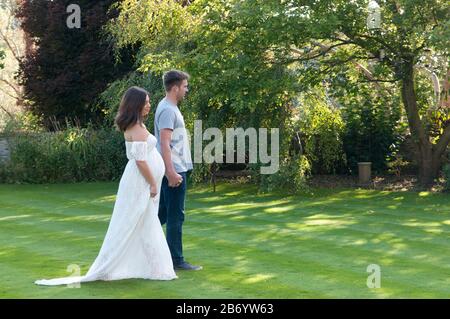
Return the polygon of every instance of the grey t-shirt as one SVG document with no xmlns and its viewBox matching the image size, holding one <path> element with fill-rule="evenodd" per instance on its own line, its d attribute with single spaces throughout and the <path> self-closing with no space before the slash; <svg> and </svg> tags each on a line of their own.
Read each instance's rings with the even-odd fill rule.
<svg viewBox="0 0 450 319">
<path fill-rule="evenodd" d="M 173 130 L 170 145 L 173 165 L 177 173 L 186 172 L 193 169 L 189 140 L 187 134 L 183 117 L 178 107 L 171 102 L 167 98 L 163 98 L 158 104 L 155 115 L 154 126 L 155 137 L 157 138 L 157 149 L 162 155 L 161 147 L 160 130 L 168 128 Z"/>
</svg>

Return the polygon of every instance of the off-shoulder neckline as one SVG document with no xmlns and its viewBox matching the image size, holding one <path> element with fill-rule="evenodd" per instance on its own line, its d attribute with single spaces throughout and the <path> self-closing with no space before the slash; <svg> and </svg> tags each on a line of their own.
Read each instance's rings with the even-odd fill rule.
<svg viewBox="0 0 450 319">
<path fill-rule="evenodd" d="M 153 134 L 149 133 L 145 141 L 127 141 L 125 138 L 125 142 L 128 143 L 143 143 L 147 142 L 149 138 L 149 137 Z"/>
</svg>

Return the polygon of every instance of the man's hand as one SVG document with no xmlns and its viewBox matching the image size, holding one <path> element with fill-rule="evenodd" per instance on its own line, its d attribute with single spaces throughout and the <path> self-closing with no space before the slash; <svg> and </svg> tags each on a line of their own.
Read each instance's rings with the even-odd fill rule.
<svg viewBox="0 0 450 319">
<path fill-rule="evenodd" d="M 173 165 L 172 160 L 171 154 L 170 143 L 172 135 L 172 129 L 160 129 L 161 139 L 161 145 L 162 157 L 164 161 L 166 171 L 166 175 L 168 182 L 169 187 L 177 187 L 181 184 L 183 180 L 182 176 L 177 173 L 176 172 Z"/>
<path fill-rule="evenodd" d="M 174 173 L 168 174 L 166 176 L 168 180 L 168 183 L 169 187 L 177 187 L 181 184 L 183 180 L 182 176 L 175 172 Z"/>
</svg>

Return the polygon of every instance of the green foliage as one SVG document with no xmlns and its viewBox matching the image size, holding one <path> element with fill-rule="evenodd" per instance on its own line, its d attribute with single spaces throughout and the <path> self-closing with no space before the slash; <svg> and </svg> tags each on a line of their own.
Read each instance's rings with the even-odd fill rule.
<svg viewBox="0 0 450 319">
<path fill-rule="evenodd" d="M 400 140 L 399 131 L 397 127 L 398 118 L 388 111 L 387 106 L 380 101 L 373 101 L 367 100 L 360 103 L 353 101 L 348 104 L 343 112 L 346 124 L 344 136 L 344 149 L 347 157 L 349 168 L 352 172 L 357 172 L 357 162 L 364 162 L 368 161 L 372 162 L 372 167 L 374 171 L 378 172 L 386 170 L 388 159 L 393 157 L 396 145 L 398 145 Z"/>
<path fill-rule="evenodd" d="M 140 70 L 159 72 L 171 67 L 184 69 L 192 75 L 191 83 L 192 91 L 190 99 L 193 110 L 206 124 L 220 128 L 238 126 L 248 127 L 269 126 L 278 127 L 288 116 L 287 107 L 289 103 L 288 91 L 292 89 L 292 78 L 285 67 L 271 63 L 272 56 L 279 53 L 270 51 L 270 43 L 254 43 L 259 40 L 254 33 L 251 25 L 245 28 L 240 26 L 247 23 L 259 23 L 250 16 L 252 6 L 238 1 L 196 1 L 191 5 L 183 7 L 176 1 L 165 0 L 155 5 L 155 0 L 142 3 L 135 1 L 123 1 L 120 7 L 121 13 L 118 18 L 110 23 L 109 29 L 116 38 L 119 46 L 137 43 L 142 43 Z"/>
<path fill-rule="evenodd" d="M 450 192 L 450 151 L 448 154 L 448 163 L 444 166 L 443 171 L 444 178 L 445 182 L 444 188 L 445 190 Z"/>
<path fill-rule="evenodd" d="M 11 153 L 11 160 L 0 166 L 0 182 L 9 183 L 42 183 L 73 182 L 101 180 L 105 181 L 118 180 L 123 172 L 126 162 L 126 158 L 124 150 L 123 136 L 119 132 L 108 130 L 101 130 L 95 131 L 89 128 L 69 128 L 66 130 L 53 133 L 36 133 L 18 134 L 10 139 Z"/>
<path fill-rule="evenodd" d="M 450 191 L 450 164 L 446 164 L 444 167 L 443 171 L 445 180 L 445 189 L 446 191 Z"/>
<path fill-rule="evenodd" d="M 406 159 L 405 161 L 404 155 L 398 150 L 394 150 L 396 151 L 392 152 L 392 156 L 389 158 L 389 162 L 387 164 L 387 172 L 398 177 L 400 177 L 403 172 L 408 169 L 412 165 Z"/>
<path fill-rule="evenodd" d="M 20 1 L 16 15 L 34 48 L 21 60 L 18 75 L 19 83 L 24 87 L 24 96 L 29 110 L 38 115 L 43 115 L 45 127 L 51 129 L 55 119 L 62 122 L 67 118 L 76 118 L 84 125 L 90 122 L 98 122 L 102 121 L 101 114 L 96 113 L 93 107 L 99 94 L 104 91 L 108 83 L 122 76 L 130 71 L 134 62 L 133 48 L 123 48 L 115 55 L 122 59 L 115 59 L 111 44 L 102 32 L 103 26 L 116 14 L 112 11 L 108 13 L 109 6 L 119 0 L 106 0 L 100 1 L 80 0 L 76 2 L 81 8 L 81 23 L 80 28 L 69 28 L 65 22 L 69 15 L 67 8 L 73 1 L 65 0 L 58 1 Z"/>
<path fill-rule="evenodd" d="M 381 172 L 386 169 L 390 160 L 395 161 L 398 157 L 398 146 L 406 132 L 407 124 L 402 118 L 402 109 L 397 84 L 386 84 L 382 86 L 371 83 L 364 82 L 364 76 L 356 70 L 347 66 L 342 66 L 327 77 L 329 98 L 340 108 L 345 127 L 342 135 L 344 151 L 346 155 L 348 170 L 353 173 L 357 172 L 357 163 L 361 161 L 371 161 L 374 172 Z"/>
<path fill-rule="evenodd" d="M 187 128 L 191 131 L 195 119 L 202 119 L 204 128 L 215 127 L 223 130 L 228 127 L 256 127 L 279 127 L 283 144 L 290 139 L 286 129 L 292 109 L 290 95 L 296 82 L 295 75 L 284 66 L 273 63 L 273 57 L 282 53 L 272 50 L 270 43 L 261 38 L 262 34 L 255 34 L 253 24 L 261 24 L 258 17 L 252 18 L 252 5 L 238 1 L 195 1 L 192 5 L 182 6 L 176 1 L 122 1 L 119 7 L 120 12 L 119 17 L 110 23 L 108 28 L 117 40 L 119 46 L 141 43 L 140 70 L 145 72 L 149 70 L 159 74 L 169 68 L 179 68 L 185 70 L 191 74 L 189 98 L 182 104 Z M 209 165 L 202 165 L 198 173 L 194 172 L 193 176 L 195 180 L 207 180 L 210 169 Z"/>
<path fill-rule="evenodd" d="M 4 64 L 3 61 L 6 55 L 5 54 L 4 50 L 1 50 L 0 48 L 0 69 L 3 69 L 4 68 Z"/>
<path fill-rule="evenodd" d="M 114 36 L 116 40 L 117 47 L 125 47 L 138 44 L 141 46 L 140 59 L 147 62 L 147 65 L 142 65 L 141 70 L 146 71 L 160 72 L 165 71 L 167 66 L 174 66 L 172 64 L 178 54 L 183 52 L 182 49 L 185 41 L 189 41 L 193 30 L 196 26 L 199 20 L 193 15 L 189 11 L 191 7 L 183 6 L 179 1 L 167 0 L 149 0 L 145 1 L 135 0 L 127 0 L 114 3 L 112 7 L 121 13 L 106 25 L 106 30 Z"/>
<path fill-rule="evenodd" d="M 161 76 L 158 76 L 154 73 L 149 73 L 145 74 L 138 72 L 134 72 L 122 79 L 117 80 L 109 85 L 107 89 L 100 95 L 99 102 L 96 107 L 103 113 L 105 118 L 104 125 L 105 129 L 114 125 L 114 119 L 116 115 L 123 95 L 128 88 L 132 86 L 138 86 L 147 90 L 150 95 L 150 102 L 153 112 L 150 112 L 148 120 L 149 128 L 153 126 L 153 120 L 154 112 L 156 109 L 157 104 L 164 96 L 164 91 Z"/>
<path fill-rule="evenodd" d="M 116 38 L 119 49 L 129 45 L 142 44 L 139 59 L 140 70 L 160 72 L 173 67 L 188 71 L 192 75 L 189 113 L 204 121 L 205 126 L 226 127 L 288 127 L 293 114 L 292 100 L 299 94 L 325 82 L 328 90 L 346 122 L 344 145 L 350 170 L 354 170 L 358 161 L 370 160 L 375 170 L 385 170 L 388 158 L 393 158 L 398 137 L 405 132 L 403 124 L 407 122 L 398 109 L 402 102 L 399 87 L 395 82 L 401 80 L 415 80 L 409 71 L 423 58 L 430 49 L 444 57 L 448 57 L 447 46 L 441 44 L 447 41 L 445 28 L 450 17 L 448 8 L 442 0 L 380 1 L 382 20 L 381 29 L 369 30 L 366 25 L 367 0 L 344 1 L 326 0 L 289 1 L 267 0 L 198 0 L 191 3 L 170 0 L 141 2 L 136 0 L 128 0 L 118 3 L 119 16 L 108 25 L 108 30 Z M 307 147 L 313 172 L 339 170 L 342 153 L 334 154 L 324 146 L 332 144 L 335 150 L 339 149 L 339 125 L 318 123 L 315 129 L 329 125 L 334 132 L 323 138 L 311 138 Z M 418 96 L 420 116 L 428 115 L 430 87 L 419 85 Z M 442 134 L 446 117 L 439 116 L 439 123 L 432 116 L 428 127 L 438 133 L 430 135 L 435 143 Z M 290 141 L 293 135 L 283 134 L 282 143 Z M 329 119 L 337 124 L 336 117 Z M 285 152 L 282 158 L 289 158 Z"/>
<path fill-rule="evenodd" d="M 200 184 L 205 183 L 209 181 L 211 176 L 211 164 L 203 163 L 194 163 L 194 166 L 192 171 L 189 177 L 189 180 L 194 184 Z"/>
<path fill-rule="evenodd" d="M 340 110 L 329 104 L 328 106 L 322 91 L 316 90 L 304 95 L 300 101 L 300 109 L 298 125 L 302 141 L 304 145 L 304 153 L 311 164 L 311 170 L 313 174 L 333 174 L 342 172 L 346 164 L 342 138 L 344 131 L 344 123 L 340 114 Z"/>
<path fill-rule="evenodd" d="M 0 132 L 0 135 L 11 136 L 15 135 L 19 133 L 28 132 L 43 132 L 45 129 L 42 124 L 42 118 L 30 112 L 25 111 L 15 114 L 14 113 L 12 118 L 8 118 L 4 126 Z"/>
<path fill-rule="evenodd" d="M 351 171 L 356 172 L 358 162 L 371 161 L 374 171 L 380 172 L 385 169 L 387 160 L 390 154 L 390 150 L 393 140 L 393 133 L 390 126 L 383 119 L 381 114 L 367 107 L 351 109 L 347 115 L 347 127 L 344 138 L 345 149 Z"/>
<path fill-rule="evenodd" d="M 290 193 L 296 193 L 308 190 L 307 180 L 311 173 L 311 167 L 306 156 L 297 154 L 291 157 L 285 158 L 281 160 L 279 170 L 277 173 L 271 174 L 261 174 L 257 175 L 259 180 L 260 190 L 263 192 L 268 192 L 280 190 L 286 191 Z"/>
</svg>

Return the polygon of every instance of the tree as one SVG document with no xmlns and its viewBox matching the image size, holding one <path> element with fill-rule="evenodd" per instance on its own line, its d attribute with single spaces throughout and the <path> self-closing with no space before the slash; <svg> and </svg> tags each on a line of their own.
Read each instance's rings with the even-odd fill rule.
<svg viewBox="0 0 450 319">
<path fill-rule="evenodd" d="M 443 119 L 438 128 L 432 131 L 439 122 L 435 119 L 429 117 L 428 109 L 433 106 L 424 102 L 419 106 L 416 90 L 418 84 L 417 71 L 429 51 L 443 57 L 444 62 L 438 70 L 444 75 L 448 68 L 448 59 L 450 11 L 447 2 L 438 0 L 416 1 L 381 1 L 381 10 L 382 22 L 378 29 L 370 30 L 366 27 L 367 1 L 335 1 L 328 0 L 312 1 L 290 1 L 282 2 L 274 1 L 285 8 L 278 7 L 284 14 L 284 21 L 299 37 L 288 44 L 302 48 L 307 54 L 294 54 L 287 58 L 286 63 L 315 59 L 320 62 L 317 70 L 305 69 L 307 75 L 310 71 L 315 78 L 308 79 L 317 82 L 317 74 L 331 72 L 345 64 L 364 63 L 375 58 L 379 61 L 373 73 L 368 75 L 367 81 L 378 83 L 400 82 L 402 100 L 407 117 L 410 131 L 414 141 L 419 167 L 419 179 L 425 185 L 429 185 L 437 175 L 442 164 L 442 157 L 450 141 L 450 121 L 448 109 L 440 109 Z M 286 33 L 290 33 L 286 26 Z M 282 59 L 278 62 L 283 63 Z"/>
<path fill-rule="evenodd" d="M 3 49 L 3 69 L 0 73 L 0 79 L 1 103 L 0 107 L 11 119 L 13 116 L 14 110 L 22 107 L 23 99 L 23 92 L 21 87 L 15 77 L 15 72 L 17 71 L 21 56 L 24 54 L 23 33 L 20 29 L 16 19 L 14 15 L 17 8 L 17 0 L 3 0 L 0 4 L 0 45 Z"/>
<path fill-rule="evenodd" d="M 3 60 L 5 56 L 5 52 L 2 50 L 0 50 L 0 70 L 4 68 L 4 64 Z M 12 114 L 2 105 L 0 105 L 0 108 L 10 117 L 12 117 Z"/>
<path fill-rule="evenodd" d="M 46 127 L 51 128 L 51 118 L 61 121 L 67 118 L 76 118 L 83 123 L 102 119 L 102 112 L 94 108 L 99 94 L 104 91 L 108 83 L 130 71 L 133 61 L 130 50 L 122 50 L 122 62 L 116 64 L 111 45 L 102 32 L 102 27 L 116 13 L 107 11 L 114 0 L 91 1 L 87 0 L 77 2 L 81 10 L 81 23 L 80 28 L 68 28 L 67 19 L 75 12 L 66 9 L 73 2 L 68 0 L 46 1 L 32 0 L 21 2 L 17 15 L 22 23 L 22 27 L 33 43 L 25 58 L 21 61 L 20 70 L 20 79 L 25 89 L 25 96 L 28 101 L 28 106 L 33 113 L 44 117 Z"/>
<path fill-rule="evenodd" d="M 442 157 L 450 141 L 450 120 L 443 121 L 434 136 L 431 128 L 438 122 L 431 122 L 427 111 L 432 105 L 426 104 L 418 105 L 417 88 L 417 70 L 429 50 L 442 57 L 445 62 L 440 71 L 445 74 L 447 68 L 449 40 L 448 28 L 450 12 L 447 2 L 436 0 L 414 1 L 415 0 L 399 1 L 390 0 L 380 1 L 382 21 L 378 28 L 370 30 L 365 24 L 368 13 L 366 1 L 332 1 L 328 0 L 316 1 L 290 1 L 290 14 L 303 21 L 303 32 L 299 29 L 300 38 L 297 45 L 309 50 L 309 54 L 302 54 L 293 60 L 301 61 L 314 58 L 320 61 L 318 72 L 329 72 L 343 64 L 378 59 L 378 64 L 368 81 L 380 83 L 400 83 L 402 101 L 408 119 L 409 129 L 414 141 L 419 167 L 419 180 L 425 185 L 429 185 L 437 175 L 442 164 Z M 448 119 L 448 109 L 442 109 L 443 116 Z"/>
<path fill-rule="evenodd" d="M 120 15 L 110 30 L 118 40 L 118 46 L 129 43 L 143 43 L 141 70 L 160 70 L 168 67 L 181 66 L 194 73 L 198 106 L 201 116 L 213 117 L 218 121 L 244 122 L 248 119 L 256 123 L 278 122 L 282 126 L 289 117 L 289 106 L 293 96 L 322 82 L 325 76 L 347 66 L 358 69 L 364 77 L 363 81 L 372 83 L 374 89 L 383 94 L 397 91 L 390 88 L 400 86 L 401 98 L 415 146 L 421 184 L 429 185 L 437 175 L 442 164 L 442 157 L 450 141 L 450 125 L 449 110 L 441 107 L 437 112 L 428 112 L 435 104 L 420 96 L 434 96 L 418 73 L 428 53 L 440 57 L 434 73 L 444 75 L 448 72 L 448 60 L 450 11 L 445 0 L 379 0 L 382 19 L 378 28 L 368 28 L 366 22 L 368 14 L 368 0 L 226 0 L 198 0 L 184 8 L 175 0 L 147 1 L 145 5 L 135 0 L 120 1 Z"/>
<path fill-rule="evenodd" d="M 179 68 L 187 70 L 192 76 L 190 83 L 193 89 L 190 94 L 190 101 L 196 116 L 208 124 L 220 128 L 233 126 L 259 126 L 270 127 L 270 123 L 279 127 L 289 116 L 289 92 L 293 93 L 294 77 L 281 65 L 271 65 L 267 58 L 266 43 L 261 43 L 255 47 L 253 42 L 260 40 L 260 35 L 245 34 L 249 30 L 239 29 L 240 19 L 251 18 L 252 11 L 238 16 L 240 8 L 234 8 L 228 19 L 223 17 L 235 1 L 208 1 L 198 0 L 189 4 L 171 0 L 141 2 L 136 0 L 118 2 L 119 16 L 110 22 L 108 29 L 114 36 L 119 47 L 139 43 L 141 47 L 139 66 L 140 71 L 160 74 L 169 68 Z"/>
</svg>

